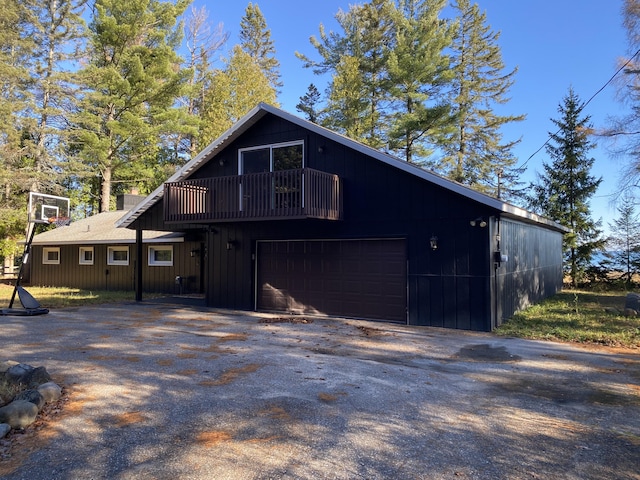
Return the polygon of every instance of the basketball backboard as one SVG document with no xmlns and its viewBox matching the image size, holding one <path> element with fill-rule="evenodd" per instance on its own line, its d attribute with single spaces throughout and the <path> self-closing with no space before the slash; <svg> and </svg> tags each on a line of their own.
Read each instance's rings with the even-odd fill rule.
<svg viewBox="0 0 640 480">
<path fill-rule="evenodd" d="M 28 221 L 34 223 L 44 223 L 49 224 L 53 223 L 60 224 L 68 224 L 70 220 L 70 202 L 69 198 L 33 192 L 29 192 L 28 215 Z"/>
</svg>

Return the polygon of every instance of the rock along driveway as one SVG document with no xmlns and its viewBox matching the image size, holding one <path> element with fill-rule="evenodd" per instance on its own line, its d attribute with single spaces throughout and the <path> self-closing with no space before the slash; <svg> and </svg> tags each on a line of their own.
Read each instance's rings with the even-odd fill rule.
<svg viewBox="0 0 640 480">
<path fill-rule="evenodd" d="M 26 456 L 18 468 L 4 472 L 6 479 L 445 479 L 639 479 L 640 475 L 640 355 L 583 349 L 557 343 L 502 338 L 487 334 L 329 318 L 318 319 L 242 313 L 164 304 L 140 303 L 57 310 L 40 317 L 1 317 L 2 358 L 44 367 L 71 392 L 63 415 L 38 433 L 54 437 Z"/>
</svg>

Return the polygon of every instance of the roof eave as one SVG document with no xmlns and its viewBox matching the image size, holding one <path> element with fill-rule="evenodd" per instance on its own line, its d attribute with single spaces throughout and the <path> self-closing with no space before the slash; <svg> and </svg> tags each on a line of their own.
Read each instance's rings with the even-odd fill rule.
<svg viewBox="0 0 640 480">
<path fill-rule="evenodd" d="M 198 155 L 188 162 L 168 179 L 163 183 L 178 181 L 183 179 L 195 170 L 217 150 L 222 145 L 226 143 L 229 138 L 235 138 L 238 133 L 247 129 L 249 123 L 252 124 L 267 113 L 266 109 L 267 105 L 262 103 L 255 107 L 231 127 L 215 140 L 201 151 Z M 127 228 L 145 212 L 159 201 L 164 196 L 164 184 L 161 185 L 135 207 L 115 223 L 116 227 L 121 228 Z"/>
<path fill-rule="evenodd" d="M 183 167 L 166 181 L 169 182 L 181 180 L 201 166 L 203 162 L 208 160 L 213 153 L 230 139 L 234 139 L 268 113 L 272 114 L 366 155 L 453 192 L 496 210 L 509 216 L 526 221 L 543 225 L 567 234 L 568 229 L 550 220 L 523 209 L 477 191 L 466 186 L 406 162 L 391 155 L 377 150 L 316 124 L 265 103 L 260 103 Z M 128 227 L 145 212 L 160 200 L 165 192 L 162 184 L 151 194 L 126 215 L 116 222 L 116 227 Z"/>
</svg>

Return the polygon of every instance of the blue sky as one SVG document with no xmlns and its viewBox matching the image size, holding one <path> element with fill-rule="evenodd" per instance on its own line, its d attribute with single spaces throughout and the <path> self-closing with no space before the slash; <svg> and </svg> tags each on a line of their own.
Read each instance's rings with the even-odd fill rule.
<svg viewBox="0 0 640 480">
<path fill-rule="evenodd" d="M 499 42 L 507 72 L 518 66 L 515 83 L 510 92 L 511 101 L 503 109 L 503 114 L 526 114 L 526 120 L 512 125 L 504 130 L 505 139 L 523 139 L 514 151 L 522 164 L 544 144 L 550 131 L 555 130 L 550 118 L 558 118 L 557 108 L 571 85 L 582 101 L 586 101 L 602 87 L 616 71 L 619 59 L 625 55 L 627 46 L 621 18 L 622 0 L 477 0 L 481 10 L 485 11 L 491 30 L 502 33 Z M 295 106 L 311 82 L 323 91 L 326 83 L 304 67 L 293 53 L 299 51 L 317 59 L 316 53 L 309 41 L 309 37 L 318 34 L 321 22 L 329 32 L 338 28 L 334 18 L 339 9 L 347 10 L 355 1 L 324 0 L 320 1 L 264 0 L 252 2 L 259 5 L 274 41 L 284 84 L 279 100 L 282 108 L 297 115 Z M 592 213 L 596 219 L 603 218 L 605 227 L 617 214 L 610 201 L 617 188 L 622 162 L 610 158 L 604 142 L 591 152 L 596 160 L 593 173 L 604 179 L 592 203 Z M 221 56 L 236 43 L 242 17 L 249 2 L 195 0 L 194 7 L 206 5 L 212 24 L 222 23 L 230 38 Z M 615 99 L 615 88 L 611 84 L 589 104 L 584 113 L 590 115 L 595 129 L 606 126 L 608 117 L 622 114 L 623 108 Z M 530 182 L 542 170 L 542 162 L 550 162 L 543 148 L 527 162 L 527 170 L 523 179 Z"/>
</svg>

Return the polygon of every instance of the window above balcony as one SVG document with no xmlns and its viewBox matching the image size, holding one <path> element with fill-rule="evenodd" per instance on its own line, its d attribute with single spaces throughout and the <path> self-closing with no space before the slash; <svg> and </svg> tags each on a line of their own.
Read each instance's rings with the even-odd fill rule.
<svg viewBox="0 0 640 480">
<path fill-rule="evenodd" d="M 301 169 L 305 167 L 303 142 L 293 142 L 259 146 L 239 150 L 239 160 L 238 162 L 240 175 L 256 173 L 277 172 L 286 170 Z"/>
</svg>

